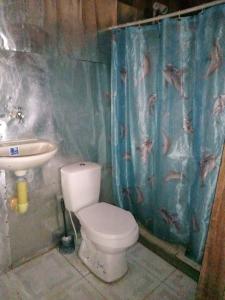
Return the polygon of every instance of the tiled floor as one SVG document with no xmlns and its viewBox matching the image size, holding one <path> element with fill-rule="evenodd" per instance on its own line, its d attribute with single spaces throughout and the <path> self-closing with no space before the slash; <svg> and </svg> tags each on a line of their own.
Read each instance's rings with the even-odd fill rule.
<svg viewBox="0 0 225 300">
<path fill-rule="evenodd" d="M 128 257 L 129 269 L 127 275 L 118 282 L 111 284 L 106 284 L 99 280 L 92 274 L 88 270 L 79 259 L 76 254 L 72 254 L 63 256 L 55 249 L 1 276 L 0 277 L 0 299 L 3 300 L 92 300 L 143 300 L 194 300 L 194 296 L 196 287 L 196 283 L 188 277 L 173 267 L 139 243 L 129 250 Z"/>
</svg>

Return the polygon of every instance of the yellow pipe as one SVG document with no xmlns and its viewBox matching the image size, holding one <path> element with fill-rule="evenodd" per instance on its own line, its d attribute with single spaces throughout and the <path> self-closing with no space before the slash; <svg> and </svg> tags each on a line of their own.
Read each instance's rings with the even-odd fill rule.
<svg viewBox="0 0 225 300">
<path fill-rule="evenodd" d="M 27 181 L 23 179 L 24 180 L 18 180 L 16 184 L 17 196 L 12 197 L 9 202 L 11 209 L 17 212 L 22 214 L 28 211 L 28 190 Z"/>
<path fill-rule="evenodd" d="M 17 181 L 16 185 L 17 191 L 17 211 L 20 213 L 25 213 L 28 209 L 28 190 L 27 181 L 25 180 L 20 180 L 22 181 Z"/>
</svg>

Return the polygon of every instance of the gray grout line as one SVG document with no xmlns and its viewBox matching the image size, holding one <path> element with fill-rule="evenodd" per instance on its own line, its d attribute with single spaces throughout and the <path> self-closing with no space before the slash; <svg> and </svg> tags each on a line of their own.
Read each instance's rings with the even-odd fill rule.
<svg viewBox="0 0 225 300">
<path fill-rule="evenodd" d="M 173 275 L 177 270 L 179 271 L 178 269 L 174 267 L 174 270 L 163 279 L 158 278 L 157 276 L 149 271 L 150 270 L 144 267 L 145 271 L 151 275 L 152 276 L 154 276 L 158 281 L 159 279 L 159 285 L 158 285 L 147 295 L 143 298 L 143 300 L 150 296 L 152 293 L 162 285 L 167 285 L 165 286 L 171 290 L 171 291 L 176 292 L 178 291 L 174 288 L 173 288 L 167 284 L 166 283 L 167 279 Z M 135 260 L 135 261 L 139 266 L 143 267 L 139 262 L 137 259 L 131 257 L 131 254 L 130 257 L 131 259 Z M 187 275 L 180 271 L 184 276 L 190 278 Z M 148 251 L 152 252 L 152 251 L 148 249 Z M 164 259 L 161 260 L 165 261 L 168 264 Z"/>
<path fill-rule="evenodd" d="M 85 279 L 88 283 L 90 285 L 96 290 L 97 290 L 100 295 L 105 299 L 107 300 L 107 298 L 105 298 L 105 297 L 100 290 L 98 290 L 96 286 L 93 284 L 92 285 L 92 281 L 91 283 L 88 279 L 85 278 Z M 85 276 L 93 275 L 94 276 L 91 272 L 90 273 Z"/>
<path fill-rule="evenodd" d="M 170 276 L 168 276 L 165 280 L 165 281 L 163 281 L 164 284 L 173 291 L 176 292 L 177 292 L 177 289 L 175 289 L 174 285 L 172 286 L 169 285 L 165 282 L 171 275 L 172 277 L 172 274 L 176 272 L 178 270 L 180 272 L 186 277 L 192 281 L 196 283 L 195 281 L 181 271 L 177 269 L 175 271 L 170 274 Z"/>
<path fill-rule="evenodd" d="M 170 274 L 167 275 L 169 276 L 165 277 L 167 278 L 161 279 L 156 276 L 154 275 L 156 274 L 151 273 L 148 269 L 144 267 L 144 268 L 146 272 L 150 274 L 150 275 L 154 277 L 159 281 L 159 285 L 158 285 L 148 294 L 141 300 L 143 300 L 150 296 L 151 294 L 163 284 L 165 284 L 164 282 L 175 272 L 176 272 L 177 269 L 175 267 L 173 271 L 172 270 Z M 139 266 L 143 267 L 138 261 L 139 260 L 137 260 L 133 258 L 135 261 Z M 152 252 L 152 251 L 148 249 L 148 251 Z M 165 262 L 167 263 L 166 260 Z"/>
<path fill-rule="evenodd" d="M 166 285 L 166 280 L 174 273 L 178 270 L 179 272 L 179 270 L 175 268 L 175 270 L 170 273 L 165 279 L 160 282 L 159 286 L 158 286 L 151 291 L 148 295 L 143 298 L 143 300 L 144 300 L 152 294 L 154 294 L 152 293 L 162 285 L 164 285 L 168 288 L 173 292 L 177 292 L 177 290 L 176 289 L 172 287 L 167 284 Z M 188 277 L 189 278 L 188 276 L 184 274 L 184 276 Z"/>
<path fill-rule="evenodd" d="M 17 298 L 16 300 L 24 300 L 21 294 L 21 290 L 25 291 L 26 293 L 26 290 L 23 284 L 17 277 L 16 274 L 15 274 L 13 269 L 11 270 L 6 272 L 5 274 L 9 283 L 10 283 L 10 286 L 15 289 L 15 291 Z M 13 277 L 14 275 L 16 278 L 16 284 L 14 280 L 13 283 L 9 276 L 9 272 L 13 273 Z M 19 280 L 19 284 L 18 283 Z M 21 288 L 22 285 L 22 289 Z"/>
<path fill-rule="evenodd" d="M 178 269 L 174 267 L 163 259 L 164 258 L 159 257 L 167 264 L 168 264 L 174 268 L 174 270 L 169 274 L 168 275 L 165 279 L 161 279 L 154 274 L 149 271 L 149 269 L 144 266 L 140 263 L 139 262 L 136 258 L 132 258 L 130 254 L 130 258 L 136 262 L 141 268 L 145 268 L 143 269 L 152 276 L 156 278 L 162 283 L 173 273 L 177 270 L 178 270 Z M 153 252 L 147 248 L 145 248 L 149 251 L 153 253 L 155 252 Z"/>
<path fill-rule="evenodd" d="M 92 275 L 91 271 L 88 270 L 88 273 L 84 275 L 85 280 L 86 278 L 86 277 L 90 275 L 91 273 Z"/>
<path fill-rule="evenodd" d="M 87 277 L 85 276 L 91 273 L 90 272 L 91 271 L 87 271 L 90 273 L 88 273 L 85 275 L 80 272 L 80 270 L 79 270 L 66 258 L 63 254 L 59 253 L 65 260 L 68 264 L 74 268 L 82 277 L 83 278 Z"/>
<path fill-rule="evenodd" d="M 159 285 L 154 288 L 150 293 L 145 296 L 142 300 L 144 300 L 152 294 L 153 294 L 153 292 L 161 286 L 162 282 L 159 282 Z"/>
<path fill-rule="evenodd" d="M 175 268 L 175 270 L 174 270 L 161 282 L 165 284 L 165 282 L 171 275 L 172 277 L 172 273 L 173 274 L 179 269 Z M 186 276 L 185 273 L 184 275 Z"/>
</svg>

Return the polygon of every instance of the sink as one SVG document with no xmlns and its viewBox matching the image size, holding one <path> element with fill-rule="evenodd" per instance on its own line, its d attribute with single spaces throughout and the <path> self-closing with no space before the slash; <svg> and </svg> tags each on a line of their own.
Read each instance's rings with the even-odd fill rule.
<svg viewBox="0 0 225 300">
<path fill-rule="evenodd" d="M 55 144 L 43 139 L 25 139 L 23 140 L 15 140 L 0 142 L 0 169 L 9 170 L 14 171 L 17 176 L 23 176 L 26 174 L 26 170 L 32 168 L 40 166 L 45 163 L 49 160 L 55 155 L 57 151 L 57 147 Z"/>
</svg>

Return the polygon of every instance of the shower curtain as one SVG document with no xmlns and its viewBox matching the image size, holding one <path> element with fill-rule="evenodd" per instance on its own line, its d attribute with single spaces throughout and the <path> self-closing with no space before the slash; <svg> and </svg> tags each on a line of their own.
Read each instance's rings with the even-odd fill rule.
<svg viewBox="0 0 225 300">
<path fill-rule="evenodd" d="M 131 27 L 113 32 L 112 37 L 111 95 L 112 99 L 112 144 L 113 184 L 116 201 L 119 206 L 132 212 L 141 223 L 157 236 L 168 241 L 185 245 L 187 250 L 187 255 L 200 263 L 202 258 L 214 195 L 224 140 L 225 126 L 225 6 L 221 5 L 202 12 L 197 15 L 178 19 L 167 19 L 157 24 L 140 27 Z"/>
</svg>

